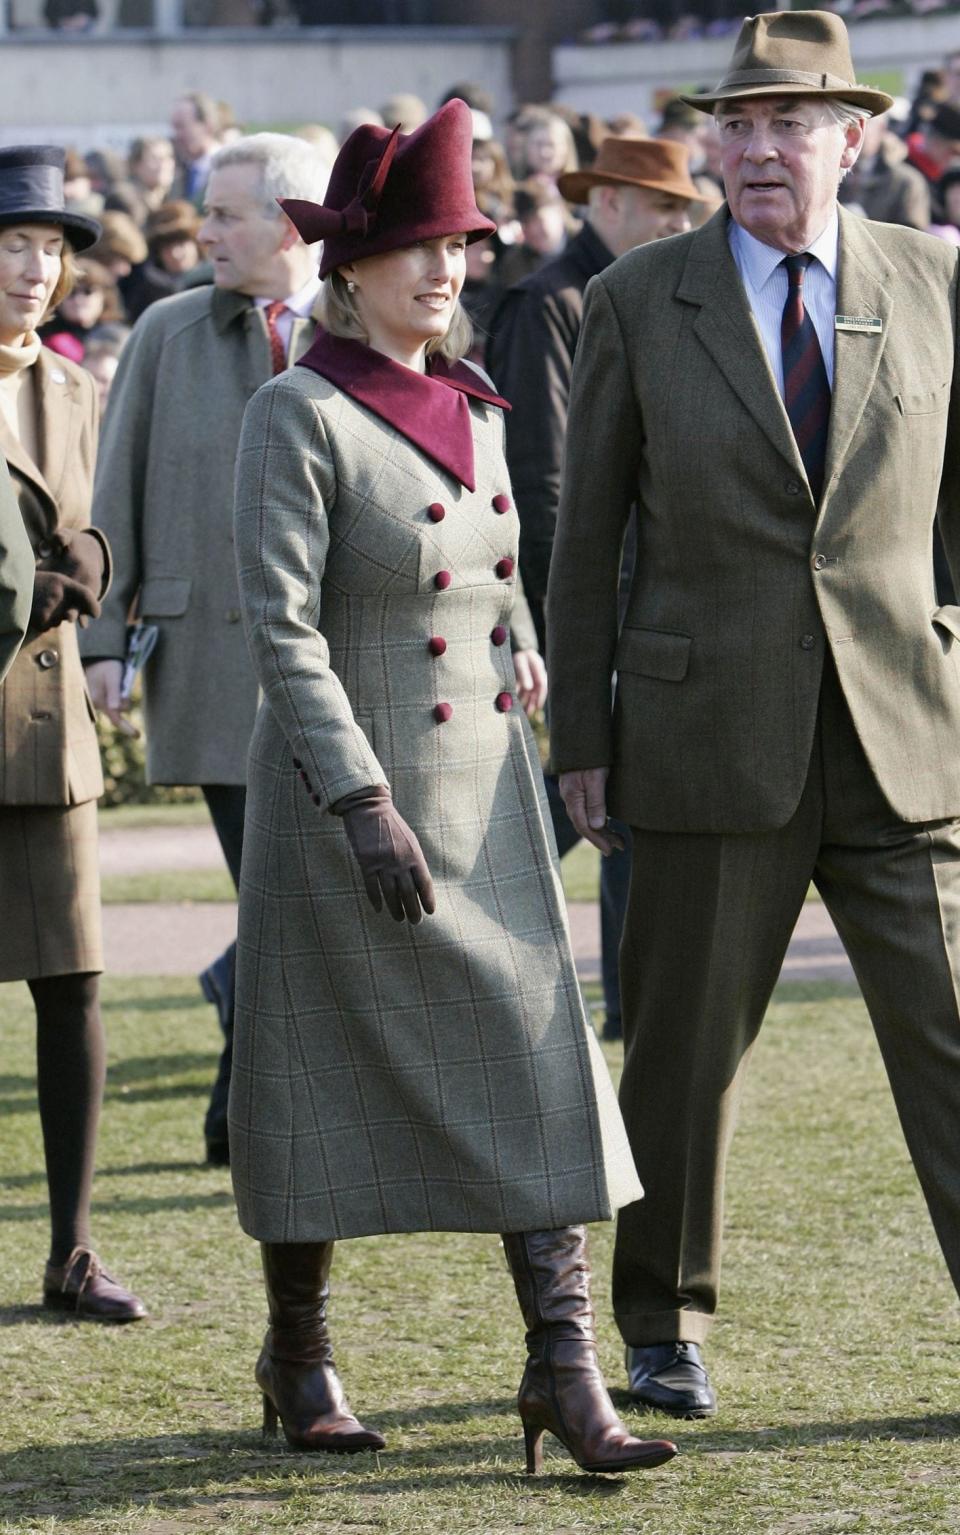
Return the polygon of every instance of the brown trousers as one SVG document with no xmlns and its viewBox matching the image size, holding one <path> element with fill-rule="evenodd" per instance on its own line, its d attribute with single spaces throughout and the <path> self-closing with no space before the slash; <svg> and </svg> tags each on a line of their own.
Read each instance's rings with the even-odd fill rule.
<svg viewBox="0 0 960 1535">
<path fill-rule="evenodd" d="M 614 1261 L 613 1302 L 624 1341 L 635 1345 L 676 1339 L 702 1343 L 717 1305 L 725 1164 L 746 1067 L 810 881 L 814 880 L 850 957 L 878 1039 L 909 1150 L 955 1285 L 960 1282 L 960 820 L 910 825 L 895 818 L 864 757 L 832 666 L 827 665 L 807 783 L 795 815 L 779 830 L 747 835 L 673 834 L 634 829 L 632 885 L 620 958 L 626 1062 L 619 1099 L 646 1198 L 620 1212 Z"/>
</svg>

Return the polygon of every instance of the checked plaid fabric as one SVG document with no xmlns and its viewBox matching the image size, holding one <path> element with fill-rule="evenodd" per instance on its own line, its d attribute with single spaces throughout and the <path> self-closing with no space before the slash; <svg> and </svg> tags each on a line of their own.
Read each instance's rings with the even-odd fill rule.
<svg viewBox="0 0 960 1535">
<path fill-rule="evenodd" d="M 819 501 L 823 485 L 831 402 L 831 391 L 816 331 L 803 303 L 803 279 L 812 257 L 808 252 L 784 257 L 789 286 L 781 323 L 781 339 L 784 381 L 784 402 L 815 500 Z"/>
</svg>

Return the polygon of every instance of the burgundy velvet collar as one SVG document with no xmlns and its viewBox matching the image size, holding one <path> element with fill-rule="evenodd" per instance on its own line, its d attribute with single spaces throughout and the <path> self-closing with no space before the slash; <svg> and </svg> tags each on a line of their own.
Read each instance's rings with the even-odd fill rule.
<svg viewBox="0 0 960 1535">
<path fill-rule="evenodd" d="M 298 363 L 315 371 L 387 422 L 470 491 L 476 491 L 473 432 L 467 395 L 504 410 L 510 405 L 490 389 L 479 374 L 463 362 L 449 363 L 439 358 L 428 359 L 428 374 L 419 374 L 358 341 L 334 337 L 318 329 L 315 341 Z"/>
</svg>

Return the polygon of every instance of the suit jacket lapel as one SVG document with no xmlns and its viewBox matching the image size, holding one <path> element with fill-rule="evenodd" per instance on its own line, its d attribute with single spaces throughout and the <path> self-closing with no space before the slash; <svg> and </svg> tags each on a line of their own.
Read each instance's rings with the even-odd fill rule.
<svg viewBox="0 0 960 1535">
<path fill-rule="evenodd" d="M 53 520 L 51 527 L 56 523 L 57 500 L 48 475 L 43 471 L 48 467 L 45 461 L 42 468 L 25 450 L 19 441 L 8 428 L 5 421 L 0 416 L 0 448 L 10 468 L 38 492 L 44 505 L 49 504 Z M 45 419 L 44 400 L 49 400 L 50 390 L 49 380 L 45 376 L 51 371 L 48 359 L 55 356 L 43 347 L 33 368 L 33 377 L 38 413 L 38 450 L 41 461 L 47 458 L 46 443 L 57 436 L 57 422 Z M 54 359 L 53 370 L 66 380 L 66 373 L 57 367 Z M 62 457 L 60 463 L 62 474 Z"/>
<path fill-rule="evenodd" d="M 880 317 L 882 325 L 881 333 L 835 331 L 835 355 L 830 427 L 827 450 L 824 503 L 829 499 L 831 476 L 842 467 L 868 397 L 874 384 L 889 332 L 893 301 L 890 290 L 896 270 L 871 237 L 868 222 L 841 209 L 836 312 L 841 315 Z"/>
<path fill-rule="evenodd" d="M 676 295 L 678 299 L 698 305 L 700 311 L 693 327 L 697 336 L 757 424 L 798 475 L 805 478 L 802 461 L 753 317 L 727 237 L 728 211 L 725 205 L 704 225 L 691 242 L 688 258 Z"/>
<path fill-rule="evenodd" d="M 64 477 L 72 461 L 76 435 L 79 428 L 79 414 L 73 406 L 79 387 L 59 364 L 55 354 L 42 347 L 35 374 L 38 399 L 38 411 L 40 434 L 39 444 L 41 480 L 55 504 L 60 501 Z"/>
</svg>

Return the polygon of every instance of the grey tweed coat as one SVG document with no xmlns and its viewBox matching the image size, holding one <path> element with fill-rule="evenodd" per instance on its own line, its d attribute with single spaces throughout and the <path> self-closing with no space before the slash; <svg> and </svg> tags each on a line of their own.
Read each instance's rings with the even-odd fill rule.
<svg viewBox="0 0 960 1535">
<path fill-rule="evenodd" d="M 501 709 L 514 684 L 510 647 L 501 637 L 514 597 L 518 525 L 514 510 L 499 511 L 508 488 L 500 410 L 471 400 L 478 489 L 471 493 L 383 420 L 316 373 L 298 367 L 262 387 L 246 410 L 237 469 L 236 540 L 243 617 L 263 697 L 251 747 L 240 907 L 236 1032 L 230 1111 L 231 1162 L 241 1225 L 261 1241 L 310 1241 L 414 1230 L 518 1231 L 602 1219 L 641 1194 L 609 1077 L 581 1005 L 535 741 L 520 707 Z M 378 781 L 390 783 L 396 804 L 421 841 L 436 886 L 437 914 L 412 928 L 370 908 L 333 800 Z M 445 721 L 434 713 L 439 702 L 453 706 Z M 427 642 L 445 639 L 441 656 Z"/>
</svg>

